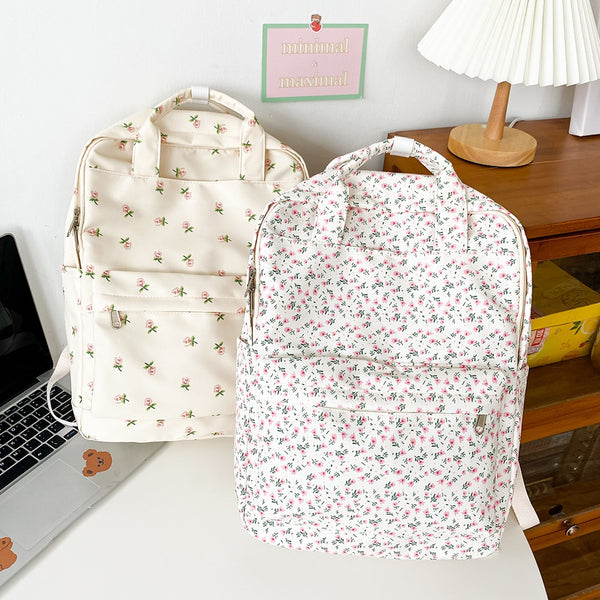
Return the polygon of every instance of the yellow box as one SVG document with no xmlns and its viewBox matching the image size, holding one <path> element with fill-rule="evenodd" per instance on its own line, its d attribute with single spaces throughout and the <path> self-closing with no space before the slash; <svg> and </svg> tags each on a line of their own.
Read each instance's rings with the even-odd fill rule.
<svg viewBox="0 0 600 600">
<path fill-rule="evenodd" d="M 533 298 L 532 321 L 528 363 L 530 367 L 543 365 L 579 357 L 589 354 L 600 324 L 600 295 L 549 260 L 538 264 L 533 281 Z"/>
</svg>

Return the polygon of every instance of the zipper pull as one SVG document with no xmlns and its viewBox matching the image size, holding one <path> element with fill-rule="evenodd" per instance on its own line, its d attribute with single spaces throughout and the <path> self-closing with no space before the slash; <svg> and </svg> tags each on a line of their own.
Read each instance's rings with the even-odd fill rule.
<svg viewBox="0 0 600 600">
<path fill-rule="evenodd" d="M 248 296 L 252 294 L 253 294 L 255 287 L 255 283 L 256 271 L 255 269 L 252 265 L 249 270 L 247 285 L 245 295 Z"/>
<path fill-rule="evenodd" d="M 120 315 L 118 311 L 113 308 L 111 308 L 110 313 L 111 323 L 112 327 L 116 329 L 120 329 L 122 327 L 122 323 Z"/>
<path fill-rule="evenodd" d="M 248 336 L 252 344 L 253 338 L 255 303 L 256 277 L 256 268 L 253 263 L 249 268 L 247 284 L 245 296 L 247 298 L 248 306 L 248 321 L 249 325 L 248 330 Z M 245 331 L 245 324 L 244 329 Z"/>
<path fill-rule="evenodd" d="M 77 230 L 79 226 L 80 209 L 79 207 L 75 207 L 73 213 L 73 218 L 71 222 L 70 226 L 67 232 L 66 237 L 69 237 L 69 235 Z"/>
<path fill-rule="evenodd" d="M 481 435 L 484 433 L 487 417 L 487 415 L 483 414 L 479 414 L 481 415 L 478 415 L 475 421 L 475 432 L 477 435 Z"/>
</svg>

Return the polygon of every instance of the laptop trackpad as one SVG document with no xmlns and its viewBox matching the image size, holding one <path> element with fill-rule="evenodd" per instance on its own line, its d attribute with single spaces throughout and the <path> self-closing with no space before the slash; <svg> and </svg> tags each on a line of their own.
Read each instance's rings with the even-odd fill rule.
<svg viewBox="0 0 600 600">
<path fill-rule="evenodd" d="M 53 530 L 63 519 L 71 514 L 97 491 L 99 486 L 59 459 L 55 459 L 40 467 L 25 479 L 21 485 L 18 484 L 14 492 L 8 491 L 0 502 L 0 512 L 6 533 L 15 541 L 29 550 Z"/>
</svg>

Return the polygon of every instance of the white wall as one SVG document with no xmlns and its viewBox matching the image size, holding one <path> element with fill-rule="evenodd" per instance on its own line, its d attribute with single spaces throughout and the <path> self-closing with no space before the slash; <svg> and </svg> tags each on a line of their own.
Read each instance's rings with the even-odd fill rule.
<svg viewBox="0 0 600 600">
<path fill-rule="evenodd" d="M 432 65 L 418 54 L 415 45 L 447 4 L 447 0 L 380 0 L 375 4 L 364 0 L 284 1 L 179 0 L 168 3 L 151 0 L 0 0 L 0 233 L 14 232 L 20 245 L 55 358 L 64 340 L 60 275 L 64 223 L 78 157 L 85 142 L 98 131 L 142 107 L 149 106 L 194 83 L 220 89 L 254 109 L 265 129 L 303 154 L 311 173 L 319 172 L 332 158 L 384 138 L 388 131 L 449 125 L 486 119 L 495 85 L 449 73 Z M 311 12 L 320 11 L 325 23 L 369 23 L 364 99 L 355 100 L 267 103 L 260 101 L 262 23 L 308 23 Z M 509 117 L 542 118 L 569 116 L 573 90 L 514 86 L 509 107 Z"/>
</svg>

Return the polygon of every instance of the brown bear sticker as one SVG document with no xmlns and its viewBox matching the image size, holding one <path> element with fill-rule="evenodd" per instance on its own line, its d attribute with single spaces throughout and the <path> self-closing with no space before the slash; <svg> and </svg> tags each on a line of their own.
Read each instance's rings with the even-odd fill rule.
<svg viewBox="0 0 600 600">
<path fill-rule="evenodd" d="M 10 537 L 5 537 L 0 540 L 0 571 L 7 569 L 13 565 L 18 557 L 12 550 L 13 543 Z"/>
<path fill-rule="evenodd" d="M 101 451 L 99 452 L 94 449 L 89 449 L 84 452 L 83 457 L 86 460 L 86 464 L 82 471 L 83 475 L 87 477 L 95 476 L 99 472 L 106 471 L 112 466 L 112 457 L 109 452 Z"/>
</svg>

